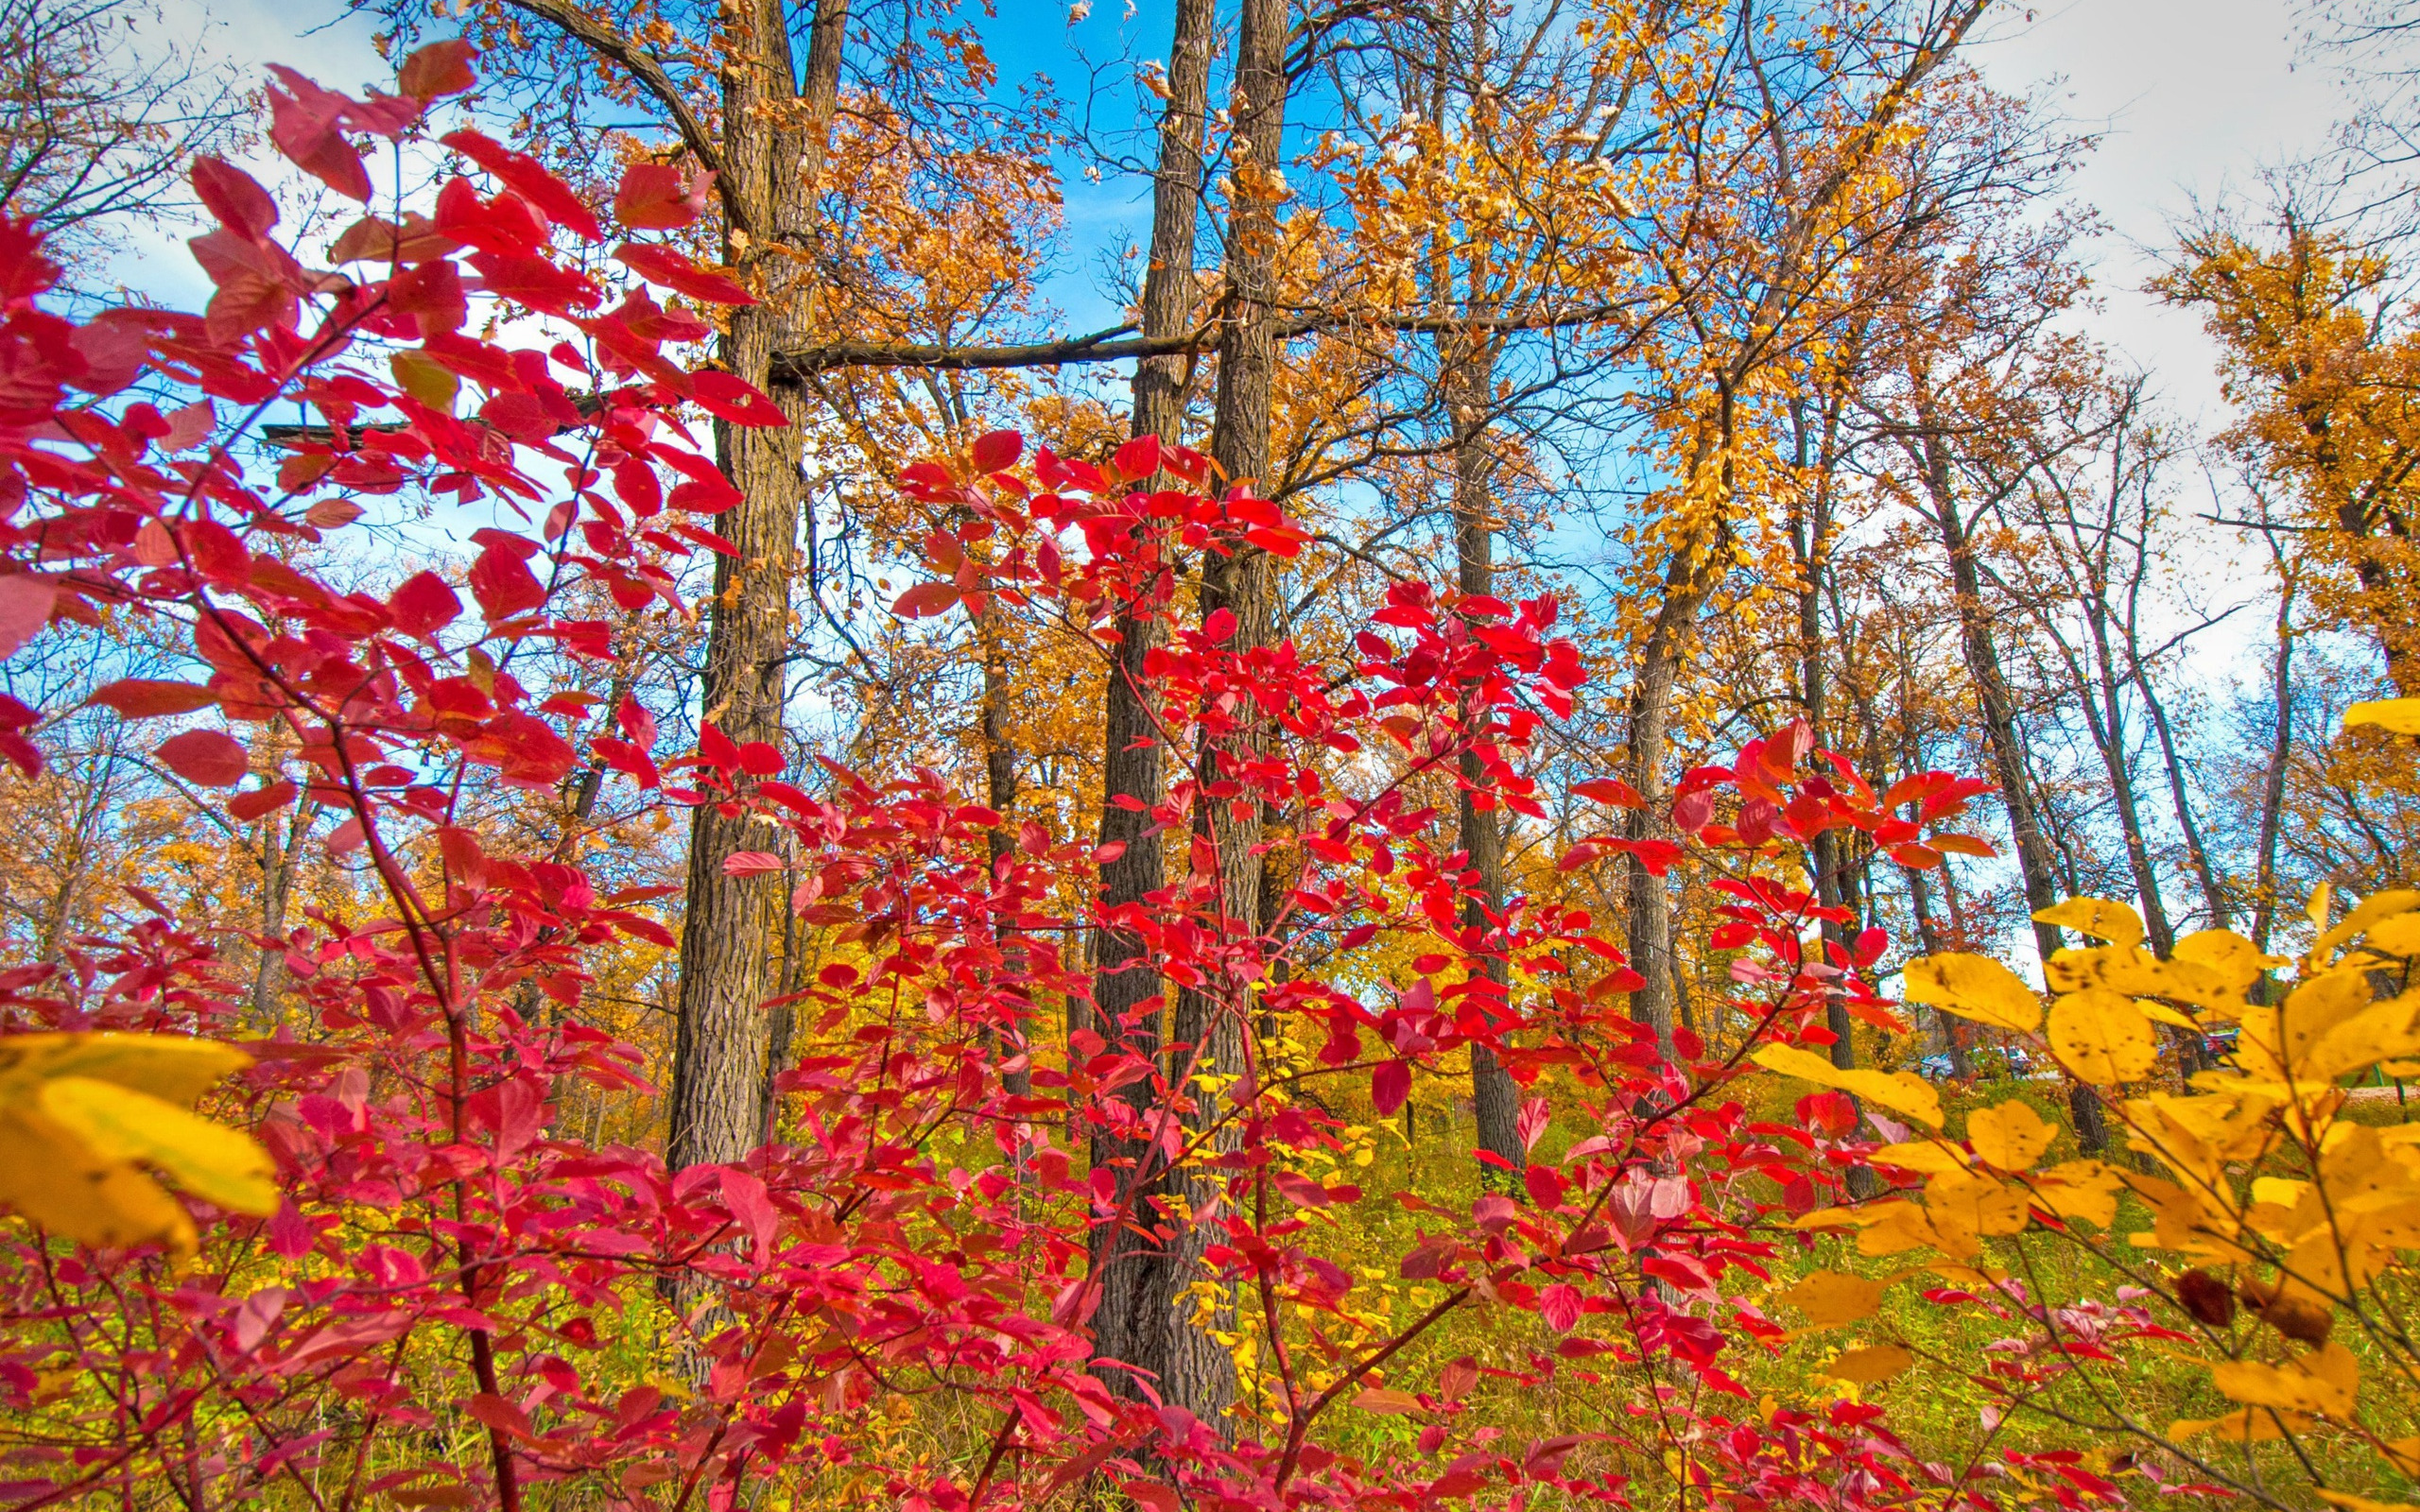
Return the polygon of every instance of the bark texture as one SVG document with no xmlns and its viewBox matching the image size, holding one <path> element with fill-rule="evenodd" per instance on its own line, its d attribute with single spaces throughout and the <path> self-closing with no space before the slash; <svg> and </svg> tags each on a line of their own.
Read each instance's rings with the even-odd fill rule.
<svg viewBox="0 0 2420 1512">
<path fill-rule="evenodd" d="M 790 296 L 798 265 L 773 243 L 803 247 L 815 232 L 815 185 L 827 147 L 848 12 L 847 0 L 821 0 L 810 36 L 808 78 L 798 79 L 782 0 L 754 0 L 735 16 L 731 60 L 721 77 L 723 189 L 744 225 L 726 223 L 725 259 L 759 292 L 760 302 L 733 310 L 719 354 L 729 371 L 777 397 L 795 423 L 780 429 L 716 425 L 718 462 L 743 498 L 719 525 L 738 555 L 717 558 L 700 697 L 703 714 L 735 742 L 785 743 L 783 659 L 789 634 L 789 593 L 802 501 L 798 394 L 773 382 L 773 353 L 795 341 Z M 666 1156 L 669 1167 L 736 1160 L 756 1145 L 767 1125 L 764 1089 L 769 1074 L 770 1022 L 765 1012 L 783 897 L 772 877 L 726 877 L 723 862 L 757 838 L 751 823 L 706 804 L 696 811 L 691 834 Z"/>
<path fill-rule="evenodd" d="M 1229 228 L 1226 322 L 1221 332 L 1211 456 L 1228 481 L 1266 485 L 1270 465 L 1270 422 L 1279 340 L 1274 322 L 1278 181 L 1288 82 L 1284 68 L 1288 0 L 1245 0 L 1238 22 L 1230 146 L 1235 192 Z M 1163 1400 L 1219 1427 L 1236 1390 L 1232 1360 L 1212 1334 L 1231 1310 L 1223 1301 L 1204 1310 L 1192 1294 L 1210 1236 L 1207 1219 L 1222 1194 L 1223 1178 L 1183 1166 L 1164 1179 L 1169 1232 L 1162 1246 L 1135 1256 L 1137 1313 L 1130 1325 L 1128 1360 L 1154 1375 Z M 1197 761 L 1194 843 L 1197 862 L 1207 850 L 1213 874 L 1196 873 L 1192 885 L 1211 895 L 1221 929 L 1234 940 L 1258 942 L 1263 806 L 1237 791 L 1238 773 L 1264 748 L 1259 721 L 1248 705 L 1237 710 L 1240 729 L 1204 741 Z M 1201 1068 L 1231 1076 L 1245 1073 L 1251 971 L 1178 992 L 1165 1064 L 1167 1082 L 1185 1108 L 1184 1138 L 1198 1141 L 1219 1122 L 1219 1108 L 1193 1079 Z M 1267 552 L 1239 545 L 1232 556 L 1209 555 L 1202 565 L 1200 608 L 1205 619 L 1224 610 L 1236 622 L 1229 648 L 1246 654 L 1274 643 L 1275 567 Z M 1230 1135 L 1210 1133 L 1199 1154 L 1214 1154 L 1233 1143 Z"/>
<path fill-rule="evenodd" d="M 1166 798 L 1165 755 L 1156 708 L 1143 682 L 1144 660 L 1162 635 L 1159 604 L 1147 598 L 1117 615 L 1118 638 L 1104 692 L 1104 798 L 1098 839 L 1124 850 L 1101 868 L 1101 912 L 1139 907 L 1166 883 L 1162 842 L 1152 812 Z M 1201 206 L 1209 71 L 1215 45 L 1216 0 L 1178 0 L 1167 78 L 1170 94 L 1161 126 L 1150 249 L 1140 315 L 1146 339 L 1179 337 L 1192 327 L 1197 224 Z M 1167 1270 L 1157 1263 L 1170 1225 L 1157 1154 L 1144 1143 L 1098 1127 L 1088 1132 L 1093 1168 L 1115 1170 L 1115 1199 L 1129 1211 L 1127 1226 L 1094 1231 L 1091 1259 L 1101 1286 L 1093 1322 L 1095 1358 L 1158 1369 L 1150 1357 L 1164 1350 Z M 1151 1061 L 1161 1055 L 1164 986 L 1138 935 L 1109 925 L 1095 936 L 1092 1004 L 1069 1003 L 1070 1032 L 1088 1030 Z M 1191 358 L 1171 352 L 1140 360 L 1133 380 L 1132 435 L 1172 443 L 1182 439 Z M 1141 1116 L 1155 1097 L 1147 1078 L 1115 1093 Z M 1102 1377 L 1115 1391 L 1135 1395 L 1135 1378 L 1125 1369 L 1110 1369 Z M 1147 592 L 1156 597 L 1169 589 L 1165 573 Z"/>
<path fill-rule="evenodd" d="M 1446 398 L 1454 432 L 1454 519 L 1459 590 L 1465 594 L 1494 594 L 1491 456 L 1488 425 L 1494 385 L 1494 344 L 1483 337 L 1465 337 L 1448 356 Z M 1488 995 L 1497 1003 L 1509 1003 L 1510 969 L 1505 954 L 1483 943 L 1505 906 L 1502 812 L 1491 801 L 1481 807 L 1483 769 L 1478 753 L 1466 750 L 1460 759 L 1459 837 L 1475 887 L 1461 913 L 1467 948 L 1482 955 L 1481 974 L 1492 986 Z M 1517 1172 L 1526 1162 L 1517 1129 L 1518 1090 L 1496 1056 L 1483 1045 L 1471 1051 L 1472 1090 L 1478 1148 L 1500 1159 Z M 1484 1179 L 1498 1179 L 1504 1174 L 1490 1166 L 1481 1173 Z"/>
</svg>

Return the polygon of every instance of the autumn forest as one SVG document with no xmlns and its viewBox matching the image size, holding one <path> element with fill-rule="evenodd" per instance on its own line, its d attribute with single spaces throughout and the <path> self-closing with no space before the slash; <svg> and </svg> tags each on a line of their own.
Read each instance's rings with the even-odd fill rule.
<svg viewBox="0 0 2420 1512">
<path fill-rule="evenodd" d="M 2186 1508 L 2387 1512 L 2420 1495 L 2420 9 L 2400 0 L 2310 0 L 2283 46 L 2330 83 L 2323 148 L 2256 163 L 2122 239 L 2084 188 L 2111 130 L 1994 60 L 2043 20 L 2006 0 L 1134 0 L 1120 16 L 1050 0 L 310 0 L 259 29 L 199 0 L 0 0 L 0 1507 L 663 1512 L 1687 1512 Z M 2139 308 L 2198 343 L 2154 365 L 2119 338 Z"/>
</svg>

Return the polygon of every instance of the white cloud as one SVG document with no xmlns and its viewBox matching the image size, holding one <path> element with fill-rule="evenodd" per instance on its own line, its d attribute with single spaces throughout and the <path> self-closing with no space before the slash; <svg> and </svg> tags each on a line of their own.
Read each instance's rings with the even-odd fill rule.
<svg viewBox="0 0 2420 1512">
<path fill-rule="evenodd" d="M 2062 78 L 2051 99 L 2083 129 L 2105 131 L 2100 145 L 2078 174 L 2074 191 L 2106 218 L 2112 231 L 2090 249 L 2107 308 L 2093 332 L 2152 374 L 2158 388 L 2180 418 L 2204 430 L 2223 422 L 2211 347 L 2194 316 L 2164 307 L 2141 290 L 2177 216 L 2231 188 L 2249 188 L 2259 168 L 2306 157 L 2325 147 L 2342 107 L 2338 82 L 2325 68 L 2298 59 L 2299 35 L 2293 0 L 2068 0 L 2010 15 L 1970 56 L 1992 83 L 2016 94 Z"/>
</svg>

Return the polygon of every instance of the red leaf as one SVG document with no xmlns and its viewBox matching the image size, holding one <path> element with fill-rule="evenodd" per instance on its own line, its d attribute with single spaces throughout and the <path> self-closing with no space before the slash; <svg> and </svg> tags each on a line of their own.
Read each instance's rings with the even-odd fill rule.
<svg viewBox="0 0 2420 1512">
<path fill-rule="evenodd" d="M 753 876 L 784 869 L 784 862 L 778 855 L 761 851 L 736 851 L 724 857 L 722 868 L 725 875 L 738 877 Z"/>
<path fill-rule="evenodd" d="M 1393 1060 L 1380 1065 L 1373 1071 L 1372 1100 L 1375 1114 L 1380 1118 L 1392 1116 L 1407 1103 L 1411 1082 L 1410 1068 L 1408 1062 Z"/>
<path fill-rule="evenodd" d="M 272 62 L 268 69 L 278 83 L 268 90 L 272 114 L 270 137 L 281 153 L 337 191 L 359 201 L 368 201 L 372 190 L 358 150 L 342 134 L 341 124 L 352 100 L 326 90 L 292 69 Z"/>
<path fill-rule="evenodd" d="M 742 286 L 723 275 L 700 268 L 693 261 L 672 249 L 649 244 L 626 243 L 616 249 L 614 256 L 650 282 L 704 302 L 728 305 L 749 305 L 757 301 Z"/>
<path fill-rule="evenodd" d="M 777 428 L 788 425 L 789 420 L 774 403 L 755 387 L 735 375 L 713 369 L 701 369 L 691 374 L 697 403 L 711 413 L 733 423 L 752 427 Z"/>
<path fill-rule="evenodd" d="M 942 613 L 956 606 L 960 597 L 960 592 L 954 584 L 946 582 L 927 582 L 914 585 L 900 594 L 892 606 L 892 612 L 904 618 L 925 617 Z"/>
<path fill-rule="evenodd" d="M 1539 1316 L 1557 1332 L 1567 1332 L 1576 1325 L 1581 1314 L 1581 1297 L 1579 1292 L 1568 1283 L 1557 1282 L 1545 1287 L 1539 1297 Z"/>
<path fill-rule="evenodd" d="M 1161 466 L 1161 444 L 1157 435 L 1147 435 L 1132 438 L 1120 446 L 1115 455 L 1113 464 L 1121 477 L 1131 481 L 1146 479 L 1157 472 Z"/>
<path fill-rule="evenodd" d="M 973 445 L 971 454 L 974 466 L 980 472 L 993 473 L 1004 471 L 1013 466 L 1023 452 L 1023 437 L 1015 431 L 1001 430 L 988 433 L 978 438 Z"/>
<path fill-rule="evenodd" d="M 445 95 L 466 92 L 473 87 L 476 79 L 470 63 L 477 52 L 465 39 L 454 38 L 427 44 L 412 52 L 398 72 L 398 89 L 406 95 L 425 102 Z"/>
<path fill-rule="evenodd" d="M 492 623 L 538 607 L 545 601 L 545 590 L 517 553 L 492 543 L 479 555 L 469 575 L 469 585 L 486 618 Z"/>
<path fill-rule="evenodd" d="M 191 730 L 168 739 L 157 750 L 157 755 L 175 774 L 198 785 L 212 787 L 233 787 L 250 771 L 249 754 L 244 747 L 223 732 L 209 730 Z"/>
<path fill-rule="evenodd" d="M 247 240 L 257 240 L 275 225 L 280 215 L 274 201 L 265 189 L 247 173 L 216 158 L 207 156 L 196 160 L 190 176 L 198 197 L 221 225 Z"/>
<path fill-rule="evenodd" d="M 1711 793 L 1701 791 L 1685 795 L 1674 802 L 1672 816 L 1674 826 L 1685 833 L 1693 833 L 1703 829 L 1711 821 L 1713 814 L 1713 801 Z"/>
<path fill-rule="evenodd" d="M 460 599 L 444 580 L 432 572 L 422 572 L 401 585 L 389 598 L 388 607 L 398 628 L 406 634 L 425 641 L 461 613 Z"/>
<path fill-rule="evenodd" d="M 1286 1197 L 1301 1206 L 1322 1209 L 1332 1205 L 1332 1199 L 1323 1185 L 1308 1177 L 1299 1173 L 1280 1171 L 1272 1174 L 1271 1182 Z"/>
<path fill-rule="evenodd" d="M 1183 1505 L 1182 1500 L 1173 1489 L 1164 1484 L 1137 1479 L 1124 1482 L 1120 1487 L 1130 1498 L 1151 1512 L 1179 1512 Z"/>
<path fill-rule="evenodd" d="M 14 653 L 47 623 L 57 600 L 57 586 L 47 579 L 25 576 L 0 577 L 0 658 Z"/>
<path fill-rule="evenodd" d="M 285 808 L 299 796 L 296 784 L 286 780 L 280 780 L 262 788 L 232 796 L 226 802 L 227 813 L 240 822 L 251 822 Z"/>
<path fill-rule="evenodd" d="M 1638 808 L 1645 805 L 1644 798 L 1630 784 L 1616 780 L 1599 779 L 1574 783 L 1572 791 L 1582 797 L 1618 807 Z"/>
<path fill-rule="evenodd" d="M 441 145 L 462 153 L 528 199 L 552 219 L 591 242 L 601 238 L 601 227 L 575 194 L 533 157 L 506 147 L 475 130 L 458 129 L 441 137 Z"/>
<path fill-rule="evenodd" d="M 136 679 L 115 681 L 95 692 L 87 702 L 108 706 L 129 720 L 187 713 L 217 703 L 217 696 L 204 687 L 175 681 Z"/>
<path fill-rule="evenodd" d="M 700 199 L 693 198 L 684 175 L 674 165 L 641 162 L 627 167 L 614 197 L 615 219 L 632 229 L 664 230 L 683 228 L 697 219 L 703 206 Z"/>
<path fill-rule="evenodd" d="M 1929 846 L 1939 851 L 1990 858 L 1995 857 L 1999 853 L 1991 843 L 1980 838 L 1953 833 L 1938 833 L 1929 837 Z"/>
</svg>

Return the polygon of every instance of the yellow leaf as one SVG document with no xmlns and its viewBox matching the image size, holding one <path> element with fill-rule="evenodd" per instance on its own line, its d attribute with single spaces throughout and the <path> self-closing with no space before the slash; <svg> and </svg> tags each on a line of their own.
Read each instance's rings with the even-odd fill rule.
<svg viewBox="0 0 2420 1512">
<path fill-rule="evenodd" d="M 2420 1475 L 2420 1435 L 2384 1441 L 2381 1447 L 2392 1464 L 2401 1472 L 2408 1476 Z"/>
<path fill-rule="evenodd" d="M 2295 1414 L 2279 1414 L 2270 1410 L 2246 1408 L 2215 1419 L 2177 1419 L 2170 1424 L 2167 1436 L 2172 1440 L 2184 1440 L 2208 1432 L 2230 1442 L 2263 1442 L 2280 1438 L 2285 1431 L 2305 1432 L 2312 1425 L 2308 1418 Z"/>
<path fill-rule="evenodd" d="M 2420 734 L 2420 698 L 2404 698 L 2358 702 L 2349 706 L 2344 713 L 2342 723 L 2346 730 L 2363 726 L 2375 726 L 2392 733 L 2409 735 Z"/>
<path fill-rule="evenodd" d="M 2408 1502 L 2389 1503 L 2346 1492 L 2318 1488 L 2314 1493 L 2324 1502 L 2350 1512 L 2415 1512 L 2415 1504 Z"/>
<path fill-rule="evenodd" d="M 164 1188 L 132 1166 L 104 1161 L 30 1106 L 0 1107 L 0 1200 L 55 1235 L 102 1248 L 158 1242 L 178 1252 L 190 1252 L 196 1245 L 192 1220 Z"/>
<path fill-rule="evenodd" d="M 1421 1411 L 1416 1396 L 1397 1389 L 1374 1387 L 1363 1390 L 1353 1399 L 1353 1405 L 1361 1410 L 1386 1416 L 1402 1415 Z"/>
<path fill-rule="evenodd" d="M 459 387 L 459 380 L 457 375 L 432 359 L 417 352 L 400 351 L 389 355 L 390 371 L 398 387 L 415 400 L 431 409 L 451 415 Z"/>
<path fill-rule="evenodd" d="M 2420 890 L 2399 888 L 2383 890 L 2366 898 L 2348 912 L 2344 919 L 2332 927 L 2325 927 L 2314 943 L 2313 954 L 2322 954 L 2369 931 L 2379 921 L 2420 909 Z M 2315 921 L 2325 924 L 2324 911 Z M 2315 899 L 2314 907 L 2322 906 Z"/>
<path fill-rule="evenodd" d="M 1947 1145 L 1927 1142 L 1892 1143 L 1876 1149 L 1871 1156 L 1875 1162 L 1922 1174 L 1931 1175 L 1964 1169 L 1967 1162 L 1962 1153 Z"/>
<path fill-rule="evenodd" d="M 2037 1174 L 2030 1184 L 2036 1201 L 2066 1221 L 2083 1220 L 2105 1228 L 2115 1222 L 2117 1211 L 2117 1194 L 2122 1184 L 2118 1174 L 2100 1160 L 2081 1160 L 2063 1163 Z"/>
<path fill-rule="evenodd" d="M 2420 1053 L 2420 993 L 2407 993 L 2397 998 L 2370 1007 L 2328 1028 L 2303 1057 L 2297 1071 L 2306 1078 L 2325 1081 L 2388 1059 Z"/>
<path fill-rule="evenodd" d="M 2031 1221 L 2024 1189 L 2007 1185 L 1980 1173 L 1967 1172 L 1938 1177 L 1926 1185 L 1925 1207 L 1936 1228 L 1970 1229 L 1978 1233 L 2004 1235 L 2022 1232 Z"/>
<path fill-rule="evenodd" d="M 2326 1416 L 2349 1422 L 2355 1412 L 2358 1384 L 2358 1363 L 2342 1344 L 2331 1343 L 2280 1367 L 2252 1361 L 2211 1362 L 2212 1383 L 2224 1396 L 2252 1406 Z"/>
<path fill-rule="evenodd" d="M 1902 993 L 1908 1002 L 1923 1004 L 1996 1027 L 2030 1034 L 2042 1023 L 2038 997 L 2013 971 L 1990 957 L 1962 953 L 1943 953 L 1910 961 L 1906 970 Z"/>
<path fill-rule="evenodd" d="M 1847 1351 L 1821 1368 L 1823 1373 L 1832 1378 L 1862 1384 L 1879 1383 L 1902 1372 L 1915 1363 L 1912 1354 L 1904 1348 L 1887 1345 Z"/>
<path fill-rule="evenodd" d="M 144 1163 L 163 1171 L 198 1196 L 229 1210 L 265 1216 L 276 1212 L 280 1198 L 270 1179 L 273 1168 L 266 1153 L 250 1136 L 206 1120 L 173 1104 L 129 1088 L 83 1076 L 52 1077 L 43 1084 L 39 1103 L 43 1113 L 105 1161 Z"/>
<path fill-rule="evenodd" d="M 2265 970 L 2289 964 L 2288 958 L 2262 954 L 2249 939 L 2229 930 L 2215 929 L 2196 932 L 2176 940 L 2171 952 L 2172 960 L 2204 966 L 2225 982 L 2231 993 L 2239 997 L 2248 992 Z"/>
<path fill-rule="evenodd" d="M 1868 1101 L 1937 1129 L 1944 1121 L 1938 1094 L 1930 1085 L 1910 1073 L 1837 1068 L 1825 1057 L 1793 1046 L 1768 1044 L 1760 1047 L 1750 1058 L 1765 1069 L 1851 1092 Z"/>
<path fill-rule="evenodd" d="M 1842 1208 L 1829 1208 L 1806 1213 L 1792 1221 L 1792 1228 L 1801 1231 L 1827 1228 L 1860 1227 L 1871 1219 L 1865 1216 L 1868 1210 Z"/>
<path fill-rule="evenodd" d="M 1945 1210 L 1937 1213 L 1909 1202 L 1895 1201 L 1876 1205 L 1867 1210 L 1875 1216 L 1861 1228 L 1857 1247 L 1861 1255 L 1878 1257 L 1930 1247 L 1956 1258 L 1970 1258 L 1981 1252 L 1975 1227 L 1960 1223 L 1956 1213 Z"/>
<path fill-rule="evenodd" d="M 2241 992 L 2231 988 L 2229 976 L 2218 970 L 2186 959 L 2164 961 L 2138 947 L 2112 945 L 2086 950 L 2064 950 L 2054 954 L 2045 966 L 2046 979 L 2054 992 L 2066 993 L 2100 988 L 2128 996 L 2173 998 L 2233 1015 L 2241 1007 Z"/>
<path fill-rule="evenodd" d="M 55 1076 L 80 1076 L 117 1084 L 188 1107 L 219 1079 L 251 1064 L 251 1057 L 223 1043 L 174 1036 L 116 1033 L 0 1036 L 0 1098 L 19 1091 L 29 1096 L 33 1081 Z"/>
<path fill-rule="evenodd" d="M 1979 1159 L 2003 1172 L 2027 1171 L 2054 1142 L 2057 1131 L 2023 1101 L 2014 1099 L 1974 1110 L 1968 1115 L 1967 1139 Z"/>
<path fill-rule="evenodd" d="M 2203 1025 L 2191 1016 L 2156 1000 L 2138 998 L 2135 1000 L 2137 1008 L 2148 1018 L 2156 1022 L 2167 1024 L 2194 1033 L 2203 1033 Z"/>
<path fill-rule="evenodd" d="M 2138 945 L 2145 936 L 2144 926 L 2134 909 L 2121 903 L 2089 898 L 2074 898 L 2031 915 L 2033 920 L 2070 928 L 2122 947 Z"/>
<path fill-rule="evenodd" d="M 2148 1075 L 2157 1063 L 2157 1041 L 2151 1023 L 2129 997 L 2104 988 L 2093 988 L 2061 996 L 2050 1010 L 2048 1032 L 2050 1046 L 2061 1063 L 2083 1080 L 2100 1087 L 2136 1080 Z"/>
<path fill-rule="evenodd" d="M 273 1212 L 277 1201 L 266 1155 L 247 1137 L 199 1118 L 186 1108 L 212 1084 L 251 1058 L 225 1045 L 170 1036 L 95 1033 L 0 1037 L 0 1199 L 48 1231 L 87 1245 L 114 1247 L 153 1242 L 188 1254 L 197 1243 L 192 1222 L 180 1204 L 134 1162 L 148 1163 L 178 1177 L 204 1198 L 245 1212 Z"/>
<path fill-rule="evenodd" d="M 2404 958 L 2420 955 L 2420 914 L 2407 913 L 2379 921 L 2368 930 L 2364 941 L 2366 947 L 2382 954 Z"/>
<path fill-rule="evenodd" d="M 1824 1329 L 1854 1323 L 1875 1315 L 1889 1280 L 1870 1280 L 1848 1275 L 1820 1270 L 1804 1277 L 1777 1298 L 1804 1313 L 1812 1328 Z"/>
</svg>

